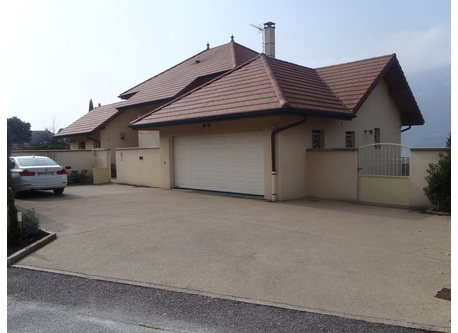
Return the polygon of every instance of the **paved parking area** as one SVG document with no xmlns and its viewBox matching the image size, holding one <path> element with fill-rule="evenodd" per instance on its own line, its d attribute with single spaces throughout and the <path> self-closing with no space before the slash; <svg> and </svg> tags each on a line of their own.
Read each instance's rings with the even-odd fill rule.
<svg viewBox="0 0 458 333">
<path fill-rule="evenodd" d="M 430 215 L 403 209 L 376 207 L 333 201 L 299 200 L 273 203 L 261 200 L 197 193 L 190 191 L 168 190 L 112 184 L 95 186 L 71 186 L 60 197 L 48 192 L 24 195 L 15 202 L 22 209 L 34 208 L 40 216 L 42 227 L 58 233 L 55 241 L 19 262 L 17 265 L 102 279 L 190 292 L 244 301 L 412 327 L 450 331 L 450 302 L 435 297 L 438 290 L 450 287 L 450 217 Z"/>
</svg>

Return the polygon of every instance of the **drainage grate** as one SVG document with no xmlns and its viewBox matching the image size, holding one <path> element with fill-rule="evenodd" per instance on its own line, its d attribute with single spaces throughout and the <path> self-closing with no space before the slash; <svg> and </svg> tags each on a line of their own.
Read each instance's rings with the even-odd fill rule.
<svg viewBox="0 0 458 333">
<path fill-rule="evenodd" d="M 435 297 L 441 299 L 449 301 L 451 301 L 451 289 L 447 288 L 443 288 L 442 290 L 438 291 Z"/>
</svg>

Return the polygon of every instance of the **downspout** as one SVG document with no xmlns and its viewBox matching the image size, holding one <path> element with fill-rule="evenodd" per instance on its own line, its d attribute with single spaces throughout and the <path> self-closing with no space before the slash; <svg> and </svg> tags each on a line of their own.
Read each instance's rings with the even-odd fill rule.
<svg viewBox="0 0 458 333">
<path fill-rule="evenodd" d="M 304 116 L 304 119 L 301 120 L 297 122 L 281 127 L 274 129 L 271 134 L 271 147 L 272 169 L 272 174 L 271 172 L 272 178 L 272 202 L 276 202 L 276 157 L 275 142 L 275 138 L 276 134 L 280 132 L 300 125 L 306 122 L 308 117 Z"/>
<path fill-rule="evenodd" d="M 408 126 L 408 127 L 400 131 L 402 132 L 400 133 L 410 130 L 412 126 Z"/>
</svg>

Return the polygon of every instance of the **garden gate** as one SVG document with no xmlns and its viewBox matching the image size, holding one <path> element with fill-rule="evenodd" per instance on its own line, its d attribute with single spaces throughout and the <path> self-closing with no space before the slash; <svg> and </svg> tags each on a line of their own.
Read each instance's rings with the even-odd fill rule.
<svg viewBox="0 0 458 333">
<path fill-rule="evenodd" d="M 358 201 L 362 202 L 386 204 L 400 206 L 410 206 L 410 147 L 398 144 L 378 143 L 363 146 L 358 149 Z"/>
</svg>

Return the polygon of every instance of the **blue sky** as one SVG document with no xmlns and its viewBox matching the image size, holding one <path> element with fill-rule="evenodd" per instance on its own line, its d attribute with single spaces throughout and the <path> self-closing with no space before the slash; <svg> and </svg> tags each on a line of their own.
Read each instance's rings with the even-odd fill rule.
<svg viewBox="0 0 458 333">
<path fill-rule="evenodd" d="M 95 105 L 116 102 L 120 93 L 205 49 L 208 41 L 212 47 L 229 42 L 232 34 L 238 43 L 262 53 L 262 36 L 251 24 L 259 26 L 268 21 L 276 22 L 276 54 L 277 58 L 313 68 L 388 54 L 396 53 L 409 83 L 426 121 L 424 126 L 414 127 L 403 136 L 403 143 L 417 147 L 443 146 L 451 126 L 450 114 L 451 60 L 451 21 L 450 0 L 397 0 L 249 1 L 161 1 L 133 0 L 125 1 L 83 0 L 77 1 L 12 1 L 2 13 L 3 49 L 6 53 L 2 78 L 5 88 L 0 99 L 8 117 L 15 116 L 31 124 L 34 130 L 65 127 L 86 113 L 91 97 Z"/>
</svg>

